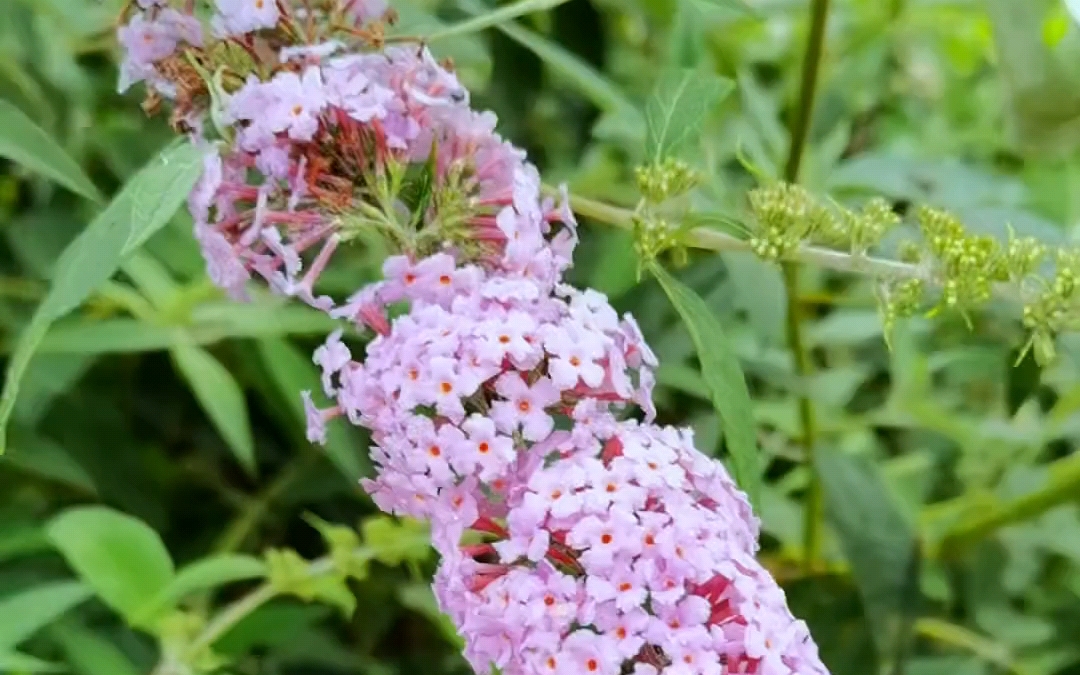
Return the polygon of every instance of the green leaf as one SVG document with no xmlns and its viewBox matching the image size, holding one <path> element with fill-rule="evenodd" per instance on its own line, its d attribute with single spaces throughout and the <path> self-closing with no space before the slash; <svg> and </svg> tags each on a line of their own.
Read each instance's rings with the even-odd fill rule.
<svg viewBox="0 0 1080 675">
<path fill-rule="evenodd" d="M 47 527 L 47 535 L 74 571 L 92 588 L 102 600 L 130 621 L 149 598 L 154 597 L 169 585 L 174 575 L 174 567 L 170 556 L 157 533 L 140 520 L 106 507 L 92 506 L 71 509 L 54 518 Z"/>
<path fill-rule="evenodd" d="M 90 355 L 125 354 L 165 350 L 179 345 L 192 344 L 203 344 L 194 339 L 187 330 L 178 326 L 163 325 L 128 317 L 119 317 L 101 320 L 81 318 L 59 322 L 45 337 L 37 348 L 40 354 Z"/>
<path fill-rule="evenodd" d="M 519 1 L 490 11 L 472 19 L 466 20 L 428 34 L 425 38 L 427 42 L 433 42 L 440 39 L 474 32 L 486 29 L 512 20 L 519 16 L 552 8 L 564 3 L 569 0 L 519 0 Z"/>
<path fill-rule="evenodd" d="M 140 675 L 139 670 L 117 646 L 83 627 L 70 622 L 66 622 L 50 631 L 52 637 L 58 642 L 74 672 L 80 675 Z"/>
<path fill-rule="evenodd" d="M 200 404 L 227 443 L 242 466 L 252 475 L 256 472 L 254 444 L 245 397 L 239 384 L 224 366 L 204 349 L 188 345 L 182 345 L 172 349 L 171 353 L 178 369 L 188 383 Z"/>
<path fill-rule="evenodd" d="M 498 24 L 497 28 L 510 38 L 536 54 L 552 71 L 563 78 L 583 96 L 605 112 L 622 114 L 635 124 L 643 124 L 639 111 L 620 89 L 588 63 L 558 44 L 514 22 Z M 485 10 L 484 6 L 474 0 L 463 0 L 460 4 L 473 15 L 481 15 Z"/>
<path fill-rule="evenodd" d="M 256 343 L 259 353 L 277 389 L 288 403 L 297 423 L 303 427 L 306 423 L 306 414 L 300 391 L 317 391 L 321 389 L 320 377 L 310 357 L 304 355 L 293 345 L 287 341 L 279 339 L 265 339 Z M 331 461 L 350 483 L 355 483 L 370 472 L 370 465 L 365 455 L 358 451 L 363 445 L 358 443 L 345 424 L 329 424 L 325 450 Z"/>
<path fill-rule="evenodd" d="M 12 434 L 11 451 L 0 459 L 0 466 L 7 464 L 24 471 L 44 477 L 65 484 L 90 495 L 97 494 L 97 489 L 87 472 L 71 455 L 67 450 L 55 442 L 17 427 Z"/>
<path fill-rule="evenodd" d="M 1027 3 L 1017 3 L 1010 0 L 987 0 L 986 7 L 993 25 L 996 59 L 1006 98 L 1006 106 L 1012 133 L 1025 149 L 1056 154 L 1063 154 L 1075 149 L 1080 141 L 1080 79 L 1070 59 L 1076 53 L 1046 46 L 1043 40 L 1043 12 Z"/>
<path fill-rule="evenodd" d="M 214 555 L 190 564 L 179 570 L 174 578 L 155 597 L 145 604 L 136 614 L 136 624 L 148 625 L 163 612 L 172 608 L 182 599 L 192 594 L 236 582 L 264 577 L 267 571 L 265 563 L 259 559 L 248 555 L 223 553 Z"/>
<path fill-rule="evenodd" d="M 430 584 L 424 583 L 411 583 L 399 587 L 397 593 L 398 600 L 403 606 L 416 612 L 426 617 L 435 624 L 446 641 L 458 649 L 463 649 L 465 645 L 452 620 L 440 610 Z"/>
<path fill-rule="evenodd" d="M 40 525 L 8 521 L 0 531 L 0 562 L 51 550 L 51 546 Z"/>
<path fill-rule="evenodd" d="M 659 162 L 675 154 L 693 138 L 697 138 L 706 118 L 716 105 L 734 89 L 733 81 L 706 71 L 691 69 L 677 69 L 663 75 L 648 102 L 645 110 L 646 138 L 646 154 L 650 161 Z"/>
<path fill-rule="evenodd" d="M 16 652 L 0 652 L 0 672 L 11 673 L 27 673 L 54 672 L 63 671 L 64 667 L 58 664 L 49 663 L 33 657 Z"/>
<path fill-rule="evenodd" d="M 420 562 L 428 559 L 432 552 L 428 525 L 417 521 L 405 519 L 398 521 L 386 516 L 375 516 L 364 521 L 361 527 L 364 544 L 372 549 L 375 559 L 389 566 L 397 566 L 404 562 Z"/>
<path fill-rule="evenodd" d="M 78 581 L 60 581 L 41 585 L 0 599 L 0 652 L 8 651 L 74 607 L 92 596 L 92 590 Z"/>
<path fill-rule="evenodd" d="M 314 580 L 312 588 L 315 600 L 331 605 L 340 610 L 345 618 L 351 618 L 355 612 L 357 604 L 357 599 L 349 588 L 345 578 L 338 576 L 323 576 Z"/>
<path fill-rule="evenodd" d="M 102 196 L 93 183 L 74 160 L 43 130 L 39 127 L 20 110 L 8 101 L 0 100 L 0 156 L 5 157 L 68 188 L 72 191 L 93 201 L 102 201 Z"/>
<path fill-rule="evenodd" d="M 35 351 L 53 323 L 77 307 L 116 271 L 122 260 L 148 237 L 165 225 L 185 201 L 202 170 L 201 151 L 191 144 L 183 143 L 167 149 L 131 180 L 109 205 L 64 251 L 57 263 L 50 292 L 20 336 L 8 365 L 7 377 L 0 400 L 0 455 L 5 447 L 6 428 L 19 392 L 19 386 Z"/>
<path fill-rule="evenodd" d="M 712 393 L 712 401 L 722 420 L 728 450 L 731 456 L 736 480 L 755 506 L 759 507 L 760 473 L 752 406 L 741 367 L 719 323 L 703 299 L 672 276 L 658 264 L 652 263 L 650 268 L 682 319 L 694 343 L 702 369 L 702 374 Z"/>
<path fill-rule="evenodd" d="M 827 515 L 848 561 L 863 600 L 864 608 L 882 658 L 893 658 L 900 646 L 898 642 L 910 626 L 918 598 L 917 543 L 910 524 L 892 498 L 887 486 L 876 465 L 866 456 L 855 456 L 819 447 L 815 453 L 815 468 L 822 485 Z"/>
</svg>

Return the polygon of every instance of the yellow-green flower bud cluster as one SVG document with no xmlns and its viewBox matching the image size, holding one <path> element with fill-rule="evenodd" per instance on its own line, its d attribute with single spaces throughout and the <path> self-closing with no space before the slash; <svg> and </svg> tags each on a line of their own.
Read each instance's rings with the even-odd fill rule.
<svg viewBox="0 0 1080 675">
<path fill-rule="evenodd" d="M 685 262 L 686 250 L 681 239 L 682 229 L 669 224 L 666 220 L 649 214 L 645 214 L 634 218 L 633 224 L 634 232 L 634 247 L 642 264 L 648 263 L 669 250 L 674 250 L 678 259 L 677 263 Z"/>
<path fill-rule="evenodd" d="M 1027 349 L 1034 349 L 1036 359 L 1041 363 L 1047 363 L 1055 357 L 1054 338 L 1059 332 L 1080 330 L 1080 263 L 1080 249 L 1070 248 L 1057 251 L 1056 259 L 1056 271 L 1052 281 L 1043 281 L 1043 290 L 1035 299 L 1024 307 L 1023 324 L 1032 333 Z"/>
<path fill-rule="evenodd" d="M 990 299 L 994 282 L 1000 280 L 1005 260 L 1000 243 L 993 237 L 969 234 L 957 217 L 947 212 L 929 207 L 921 207 L 918 212 L 918 219 L 927 248 L 933 257 L 934 272 L 941 284 L 941 307 L 963 311 L 976 307 Z"/>
<path fill-rule="evenodd" d="M 831 228 L 832 215 L 829 210 L 818 203 L 809 192 L 799 186 L 786 183 L 778 183 L 753 190 L 748 194 L 751 211 L 754 217 L 755 230 L 749 240 L 751 250 L 761 258 L 772 261 L 780 261 L 788 258 L 805 242 L 809 241 L 814 234 Z"/>
<path fill-rule="evenodd" d="M 890 342 L 890 337 L 897 323 L 901 319 L 911 317 L 920 310 L 926 290 L 926 284 L 923 279 L 917 278 L 895 280 L 884 284 L 881 295 L 880 310 L 886 343 Z"/>
<path fill-rule="evenodd" d="M 648 202 L 654 204 L 660 204 L 666 201 L 683 195 L 698 184 L 700 176 L 685 162 L 670 156 L 661 162 L 639 167 L 635 170 L 637 183 L 641 193 Z"/>
</svg>

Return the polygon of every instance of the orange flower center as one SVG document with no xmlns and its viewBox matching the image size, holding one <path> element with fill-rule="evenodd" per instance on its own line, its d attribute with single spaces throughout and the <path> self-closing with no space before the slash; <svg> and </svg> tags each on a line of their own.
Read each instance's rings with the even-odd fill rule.
<svg viewBox="0 0 1080 675">
<path fill-rule="evenodd" d="M 525 400 L 521 400 L 523 401 L 519 401 L 518 406 L 519 410 L 524 413 L 528 413 L 531 409 L 531 405 L 529 401 Z"/>
<path fill-rule="evenodd" d="M 482 454 L 487 454 L 490 450 L 490 445 L 486 442 L 481 442 L 478 446 L 478 451 Z"/>
<path fill-rule="evenodd" d="M 602 544 L 609 545 L 613 540 L 613 535 L 606 533 L 602 535 L 600 540 Z"/>
<path fill-rule="evenodd" d="M 432 445 L 429 449 L 429 454 L 433 457 L 439 457 L 441 454 L 441 449 L 436 445 Z"/>
<path fill-rule="evenodd" d="M 453 387 L 451 383 L 447 382 L 442 382 L 440 386 L 441 390 L 443 394 L 449 394 L 453 391 Z"/>
</svg>

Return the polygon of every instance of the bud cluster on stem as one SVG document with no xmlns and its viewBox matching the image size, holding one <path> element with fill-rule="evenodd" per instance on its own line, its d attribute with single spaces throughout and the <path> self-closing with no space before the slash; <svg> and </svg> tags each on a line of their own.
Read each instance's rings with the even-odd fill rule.
<svg viewBox="0 0 1080 675">
<path fill-rule="evenodd" d="M 205 172 L 189 201 L 211 278 L 239 299 L 254 273 L 275 290 L 375 333 L 361 358 L 334 332 L 314 355 L 331 408 L 319 409 L 305 392 L 310 440 L 322 441 L 327 424 L 339 417 L 371 430 L 377 475 L 362 484 L 385 512 L 430 520 L 433 543 L 443 559 L 435 579 L 435 594 L 465 640 L 465 656 L 478 672 L 621 675 L 826 674 L 805 624 L 792 616 L 777 581 L 755 560 L 759 522 L 721 464 L 696 451 L 690 431 L 655 425 L 652 392 L 657 361 L 631 315 L 620 317 L 601 294 L 564 284 L 578 235 L 565 192 L 559 202 L 542 196 L 540 175 L 521 152 L 494 133 L 494 115 L 474 112 L 455 76 L 419 45 L 383 46 L 384 23 L 394 16 L 386 7 L 365 0 L 218 0 L 209 35 L 198 21 L 161 0 L 141 0 L 119 35 L 127 48 L 123 85 L 145 79 L 153 95 L 175 100 L 174 120 L 206 148 Z M 317 294 L 318 279 L 345 246 L 379 235 L 397 252 L 382 265 L 384 278 L 341 300 Z M 640 178 L 656 196 L 687 189 L 693 178 L 685 167 L 672 165 Z M 640 409 L 644 422 L 627 417 Z"/>
</svg>

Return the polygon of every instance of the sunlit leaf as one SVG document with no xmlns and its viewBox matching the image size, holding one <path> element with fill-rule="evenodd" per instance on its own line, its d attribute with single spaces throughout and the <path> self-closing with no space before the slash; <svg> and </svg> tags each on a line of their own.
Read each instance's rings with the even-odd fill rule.
<svg viewBox="0 0 1080 675">
<path fill-rule="evenodd" d="M 728 450 L 731 456 L 735 478 L 740 488 L 747 492 L 753 504 L 758 505 L 761 476 L 752 407 L 742 370 L 718 320 L 701 297 L 673 277 L 659 265 L 654 263 L 650 268 L 681 317 L 695 345 L 705 381 L 712 393 L 712 402 L 721 417 Z"/>
<path fill-rule="evenodd" d="M 130 620 L 147 600 L 161 592 L 172 580 L 174 572 L 172 560 L 159 535 L 142 521 L 109 508 L 93 506 L 76 508 L 63 512 L 49 523 L 46 533 L 69 565 L 87 585 L 91 587 L 104 602 Z"/>
<path fill-rule="evenodd" d="M 9 102 L 0 99 L 0 156 L 5 157 L 68 188 L 74 192 L 94 201 L 102 201 L 102 196 L 93 183 L 74 160 L 43 130 L 39 127 L 20 110 Z"/>
<path fill-rule="evenodd" d="M 201 150 L 186 142 L 167 149 L 131 180 L 106 208 L 66 249 L 57 263 L 50 292 L 20 336 L 8 365 L 7 377 L 0 400 L 0 453 L 4 448 L 7 424 L 18 396 L 20 382 L 38 346 L 54 322 L 74 309 L 115 272 L 123 259 L 148 237 L 165 225 L 185 201 L 202 170 Z"/>
<path fill-rule="evenodd" d="M 256 464 L 254 444 L 245 397 L 239 384 L 229 371 L 206 350 L 191 345 L 180 345 L 171 350 L 175 364 L 195 395 L 198 401 L 243 467 L 250 473 L 256 473 Z"/>
</svg>

